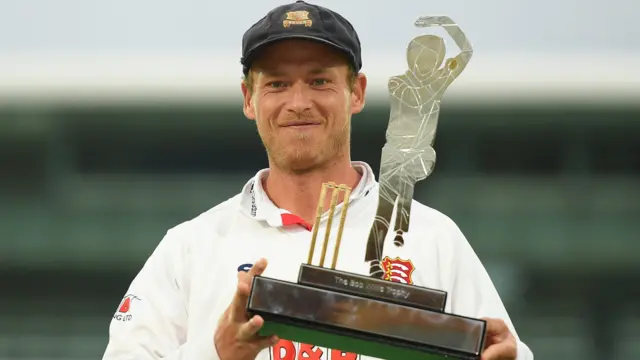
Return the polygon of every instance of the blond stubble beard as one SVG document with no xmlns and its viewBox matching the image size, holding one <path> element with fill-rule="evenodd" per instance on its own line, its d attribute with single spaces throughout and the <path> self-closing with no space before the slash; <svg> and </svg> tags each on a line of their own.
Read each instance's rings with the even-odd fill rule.
<svg viewBox="0 0 640 360">
<path fill-rule="evenodd" d="M 351 113 L 350 92 L 345 90 L 346 104 L 344 111 L 346 118 L 340 131 L 330 134 L 328 148 L 310 149 L 305 144 L 308 140 L 310 136 L 301 132 L 296 139 L 301 144 L 295 148 L 292 155 L 290 149 L 278 149 L 276 144 L 277 138 L 271 134 L 263 135 L 260 131 L 260 126 L 257 127 L 258 132 L 269 159 L 272 164 L 289 173 L 300 174 L 308 173 L 331 165 L 334 160 L 344 154 L 345 150 L 348 150 L 350 145 L 351 119 Z M 254 94 L 253 101 L 254 111 L 256 118 L 256 124 L 260 124 L 260 115 L 258 109 L 258 99 Z M 318 151 L 323 152 L 318 156 Z"/>
</svg>

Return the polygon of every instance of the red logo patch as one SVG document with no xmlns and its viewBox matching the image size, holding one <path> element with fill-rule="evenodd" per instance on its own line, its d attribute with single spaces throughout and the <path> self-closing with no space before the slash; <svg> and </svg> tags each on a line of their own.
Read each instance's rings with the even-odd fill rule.
<svg viewBox="0 0 640 360">
<path fill-rule="evenodd" d="M 132 316 L 130 312 L 133 300 L 141 300 L 134 295 L 128 294 L 123 299 L 116 313 L 114 314 L 113 319 L 120 322 L 126 322 L 132 320 Z"/>
<path fill-rule="evenodd" d="M 118 310 L 119 313 L 127 313 L 130 309 L 131 301 L 131 297 L 126 297 L 125 299 L 120 306 Z"/>
<path fill-rule="evenodd" d="M 131 304 L 133 300 L 140 300 L 139 298 L 131 294 L 127 294 L 123 299 L 119 307 L 117 312 L 123 314 L 128 313 L 131 309 Z"/>
<path fill-rule="evenodd" d="M 397 257 L 393 259 L 387 256 L 382 260 L 382 266 L 384 273 L 384 279 L 396 282 L 408 284 L 413 284 L 412 275 L 415 269 L 415 268 L 411 260 L 407 260 L 401 259 Z"/>
</svg>

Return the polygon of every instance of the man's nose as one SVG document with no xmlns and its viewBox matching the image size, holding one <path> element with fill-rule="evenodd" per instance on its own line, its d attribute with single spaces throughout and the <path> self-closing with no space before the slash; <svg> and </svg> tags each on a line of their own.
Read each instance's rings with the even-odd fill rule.
<svg viewBox="0 0 640 360">
<path fill-rule="evenodd" d="M 310 110 L 312 106 L 312 103 L 310 95 L 308 86 L 301 82 L 297 82 L 292 85 L 290 89 L 291 97 L 288 103 L 288 110 L 298 113 L 304 112 Z"/>
</svg>

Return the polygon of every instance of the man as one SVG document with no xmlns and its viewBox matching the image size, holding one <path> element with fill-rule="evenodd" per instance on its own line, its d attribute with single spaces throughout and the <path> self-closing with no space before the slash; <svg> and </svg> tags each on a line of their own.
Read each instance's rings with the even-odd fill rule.
<svg viewBox="0 0 640 360">
<path fill-rule="evenodd" d="M 350 136 L 351 116 L 363 110 L 367 80 L 361 72 L 360 40 L 351 24 L 340 15 L 324 8 L 299 1 L 274 9 L 244 34 L 242 62 L 246 76 L 241 85 L 246 117 L 254 121 L 268 154 L 269 168 L 259 171 L 237 195 L 193 219 L 169 230 L 133 281 L 110 325 L 110 338 L 104 356 L 106 360 L 168 360 L 367 359 L 361 356 L 272 337 L 260 337 L 257 333 L 265 321 L 259 316 L 248 318 L 245 310 L 252 277 L 260 274 L 295 282 L 300 263 L 306 260 L 321 183 L 329 181 L 353 187 L 352 195 L 348 201 L 349 213 L 337 267 L 344 270 L 366 274 L 368 270 L 363 260 L 368 231 L 375 214 L 378 187 L 370 166 L 350 160 Z M 413 221 L 404 248 L 392 247 L 384 260 L 388 279 L 446 290 L 450 295 L 446 311 L 473 317 L 488 317 L 488 337 L 483 359 L 533 359 L 530 350 L 519 339 L 495 289 L 480 262 L 455 223 L 441 213 L 416 202 L 412 208 Z"/>
</svg>

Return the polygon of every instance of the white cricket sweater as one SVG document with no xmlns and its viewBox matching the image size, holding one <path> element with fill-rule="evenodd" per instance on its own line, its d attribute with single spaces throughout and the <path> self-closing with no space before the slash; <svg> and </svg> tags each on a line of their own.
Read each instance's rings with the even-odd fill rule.
<svg viewBox="0 0 640 360">
<path fill-rule="evenodd" d="M 260 171 L 247 183 L 239 194 L 196 217 L 169 230 L 132 282 L 110 323 L 108 343 L 103 360 L 219 360 L 213 341 L 217 322 L 230 303 L 236 289 L 238 271 L 247 270 L 253 262 L 263 257 L 270 262 L 263 276 L 296 282 L 300 265 L 307 260 L 311 236 L 308 228 L 296 223 L 295 216 L 275 207 L 263 191 L 260 178 L 267 174 L 267 169 Z M 384 255 L 396 261 L 391 280 L 406 282 L 449 292 L 445 311 L 471 317 L 491 317 L 503 319 L 517 338 L 517 334 L 498 294 L 482 264 L 456 224 L 440 212 L 414 201 L 411 210 L 410 232 L 405 235 L 405 247 L 397 248 L 390 240 L 385 244 Z M 362 171 L 363 177 L 351 196 L 337 265 L 337 269 L 368 275 L 368 265 L 364 261 L 365 246 L 376 210 L 378 185 L 370 167 L 361 161 L 353 164 Z M 311 359 L 320 360 L 355 359 L 368 360 L 373 358 L 282 340 L 279 344 L 260 353 L 256 360 L 280 360 Z M 518 360 L 533 360 L 533 354 L 525 344 L 518 340 Z M 325 213 L 318 235 L 319 243 L 323 238 L 323 226 L 327 221 Z M 333 225 L 338 226 L 341 204 L 336 209 Z M 326 258 L 331 259 L 333 246 L 330 242 Z M 316 264 L 321 246 L 316 246 Z M 334 228 L 331 238 L 333 242 L 336 232 Z"/>
</svg>

